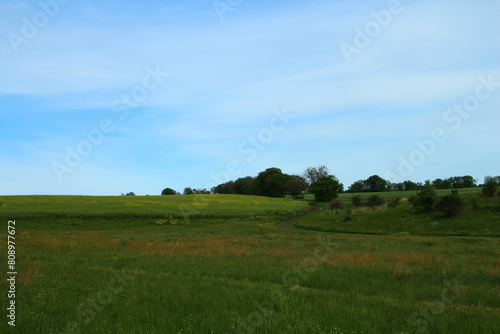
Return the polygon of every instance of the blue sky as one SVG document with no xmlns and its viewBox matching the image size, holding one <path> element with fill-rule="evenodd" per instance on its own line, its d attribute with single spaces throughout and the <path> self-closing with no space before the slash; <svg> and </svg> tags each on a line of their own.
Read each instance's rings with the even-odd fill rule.
<svg viewBox="0 0 500 334">
<path fill-rule="evenodd" d="M 307 167 L 325 164 L 346 186 L 376 173 L 395 182 L 405 179 L 416 181 L 470 174 L 481 181 L 487 175 L 500 175 L 500 26 L 498 1 L 425 0 L 415 1 L 235 1 L 64 1 L 60 0 L 24 1 L 5 0 L 0 5 L 0 141 L 0 195 L 38 194 L 115 195 L 126 192 L 156 195 L 168 186 L 182 192 L 184 187 L 207 188 L 230 179 L 252 175 L 273 166 L 291 174 L 301 174 Z"/>
</svg>

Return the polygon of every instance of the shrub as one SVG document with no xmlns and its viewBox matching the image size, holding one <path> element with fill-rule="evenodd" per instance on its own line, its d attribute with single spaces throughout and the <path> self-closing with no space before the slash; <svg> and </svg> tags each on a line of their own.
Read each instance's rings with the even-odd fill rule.
<svg viewBox="0 0 500 334">
<path fill-rule="evenodd" d="M 344 218 L 344 222 L 351 222 L 353 220 L 352 211 L 351 209 L 347 209 L 346 212 L 346 216 Z"/>
<path fill-rule="evenodd" d="M 397 197 L 398 198 L 391 199 L 387 205 L 392 208 L 394 208 L 401 204 L 401 198 Z"/>
<path fill-rule="evenodd" d="M 362 206 L 363 202 L 362 203 L 362 199 L 360 195 L 356 195 L 352 197 L 351 198 L 351 202 L 354 206 L 358 207 Z"/>
<path fill-rule="evenodd" d="M 335 200 L 335 199 L 331 201 L 330 205 L 330 209 L 333 210 L 338 209 L 342 209 L 344 208 L 344 204 L 338 200 Z"/>
<path fill-rule="evenodd" d="M 446 217 L 453 217 L 457 216 L 462 213 L 465 205 L 465 203 L 461 197 L 459 196 L 457 191 L 452 191 L 452 193 L 444 196 L 440 197 L 436 207 L 438 210 L 444 213 Z"/>
<path fill-rule="evenodd" d="M 365 204 L 373 209 L 375 209 L 374 208 L 382 205 L 386 203 L 385 202 L 383 198 L 382 198 L 378 195 L 371 195 L 367 200 Z"/>
<path fill-rule="evenodd" d="M 471 206 L 475 209 L 477 210 L 481 207 L 480 206 L 478 202 L 477 197 L 473 197 L 470 202 Z"/>
<path fill-rule="evenodd" d="M 410 203 L 417 209 L 421 211 L 431 211 L 434 207 L 437 200 L 437 196 L 431 183 L 427 180 L 420 191 L 416 195 L 409 198 Z"/>
<path fill-rule="evenodd" d="M 484 183 L 482 189 L 483 194 L 490 197 L 494 196 L 497 190 L 498 184 L 497 179 L 490 176 L 486 176 L 484 180 Z"/>
</svg>

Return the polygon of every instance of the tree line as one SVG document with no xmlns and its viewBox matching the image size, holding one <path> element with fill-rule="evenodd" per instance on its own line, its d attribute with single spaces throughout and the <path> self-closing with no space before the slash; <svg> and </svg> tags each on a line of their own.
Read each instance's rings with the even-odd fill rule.
<svg viewBox="0 0 500 334">
<path fill-rule="evenodd" d="M 338 193 L 346 192 L 350 193 L 396 191 L 415 191 L 424 189 L 428 185 L 420 182 L 405 181 L 400 183 L 392 183 L 377 175 L 373 175 L 364 180 L 355 181 L 344 191 L 344 185 L 332 174 L 324 164 L 317 167 L 309 167 L 300 175 L 283 173 L 281 169 L 275 167 L 269 168 L 261 172 L 256 176 L 248 176 L 220 184 L 210 189 L 197 189 L 189 187 L 185 188 L 183 194 L 228 194 L 251 195 L 274 197 L 284 197 L 289 196 L 295 199 L 301 199 L 306 192 L 314 195 L 316 200 L 321 202 L 330 201 L 338 196 Z M 478 186 L 476 180 L 470 175 L 452 177 L 445 179 L 436 179 L 428 184 L 435 189 L 453 189 L 473 187 Z M 495 177 L 487 176 L 485 180 L 485 186 L 496 189 L 500 184 L 500 176 Z M 181 194 L 170 188 L 164 188 L 161 195 L 178 195 Z"/>
</svg>

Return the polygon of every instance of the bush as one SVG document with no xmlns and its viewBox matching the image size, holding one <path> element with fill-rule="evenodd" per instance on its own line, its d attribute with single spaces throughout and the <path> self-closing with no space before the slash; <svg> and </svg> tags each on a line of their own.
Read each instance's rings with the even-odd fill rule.
<svg viewBox="0 0 500 334">
<path fill-rule="evenodd" d="M 330 204 L 330 208 L 331 210 L 342 209 L 344 208 L 344 204 L 338 200 L 332 200 Z"/>
<path fill-rule="evenodd" d="M 484 183 L 482 189 L 483 194 L 490 197 L 494 196 L 497 190 L 498 184 L 499 183 L 495 180 L 497 179 L 490 176 L 486 176 L 484 180 Z"/>
<path fill-rule="evenodd" d="M 388 204 L 389 207 L 394 208 L 401 204 L 401 198 L 397 197 L 398 198 L 391 199 Z"/>
<path fill-rule="evenodd" d="M 438 210 L 444 213 L 446 217 L 455 217 L 462 213 L 465 206 L 464 200 L 459 196 L 457 191 L 452 191 L 452 193 L 444 196 L 440 197 L 436 207 Z"/>
<path fill-rule="evenodd" d="M 358 207 L 362 206 L 363 202 L 362 203 L 362 199 L 360 195 L 356 195 L 352 197 L 351 198 L 351 202 L 354 206 Z"/>
<path fill-rule="evenodd" d="M 477 197 L 473 197 L 470 202 L 471 206 L 476 210 L 477 210 L 481 207 L 480 206 L 478 202 Z"/>
<path fill-rule="evenodd" d="M 385 202 L 383 198 L 382 198 L 378 195 L 371 195 L 367 200 L 365 204 L 373 209 L 375 209 L 374 208 L 382 205 L 386 203 Z"/>
<path fill-rule="evenodd" d="M 437 200 L 437 196 L 431 183 L 427 180 L 422 188 L 416 195 L 409 198 L 410 203 L 412 204 L 414 208 L 418 209 L 420 211 L 427 212 L 433 209 L 435 205 Z"/>
</svg>

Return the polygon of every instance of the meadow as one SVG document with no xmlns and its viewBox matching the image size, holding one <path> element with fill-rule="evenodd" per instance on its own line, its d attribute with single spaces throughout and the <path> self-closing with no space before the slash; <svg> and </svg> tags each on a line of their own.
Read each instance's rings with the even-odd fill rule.
<svg viewBox="0 0 500 334">
<path fill-rule="evenodd" d="M 7 220 L 16 220 L 16 328 L 6 324 L 8 281 L 1 279 L 2 333 L 149 333 L 329 333 L 333 334 L 388 333 L 497 333 L 500 316 L 500 301 L 498 289 L 500 282 L 500 240 L 498 236 L 499 198 L 481 199 L 477 215 L 483 217 L 467 225 L 466 218 L 455 218 L 459 223 L 456 232 L 452 222 L 438 216 L 428 218 L 412 214 L 405 204 L 397 208 L 359 209 L 348 228 L 334 220 L 338 214 L 324 206 L 311 213 L 307 201 L 228 195 L 205 196 L 183 196 L 105 197 L 73 196 L 0 196 L 0 217 L 3 226 L 0 256 L 7 269 Z M 408 213 L 401 226 L 393 216 Z M 164 217 L 173 217 L 170 224 L 155 224 Z M 185 221 L 181 207 L 192 214 Z M 303 217 L 285 225 L 280 224 L 299 216 Z M 470 208 L 463 216 L 473 217 Z M 485 225 L 476 226 L 482 218 Z"/>
</svg>

